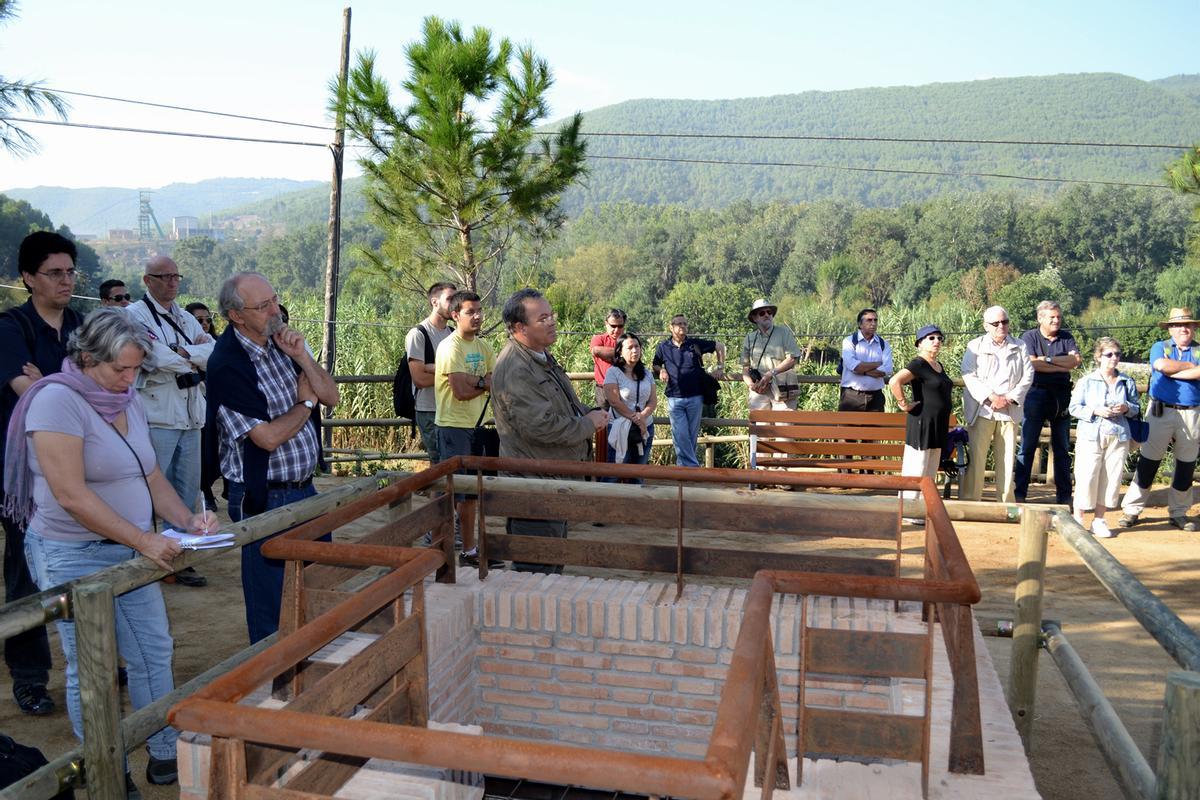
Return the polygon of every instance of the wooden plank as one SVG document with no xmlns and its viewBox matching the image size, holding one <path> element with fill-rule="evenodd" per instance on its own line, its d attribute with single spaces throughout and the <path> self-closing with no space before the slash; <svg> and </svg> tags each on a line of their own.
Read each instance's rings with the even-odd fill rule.
<svg viewBox="0 0 1200 800">
<path fill-rule="evenodd" d="M 922 748 L 923 717 L 828 709 L 809 706 L 804 709 L 804 754 L 808 757 L 892 758 L 908 761 L 920 761 Z"/>
<path fill-rule="evenodd" d="M 410 617 L 386 635 L 374 642 L 357 655 L 314 683 L 301 695 L 284 706 L 284 710 L 323 715 L 343 716 L 397 672 L 418 650 L 420 643 L 419 617 Z M 290 759 L 294 750 L 269 746 L 257 746 L 247 751 L 247 769 L 252 783 L 261 783 Z"/>
<path fill-rule="evenodd" d="M 518 561 L 674 573 L 676 569 L 676 547 L 575 539 L 560 539 L 492 533 L 487 537 L 492 558 Z M 774 552 L 754 552 L 717 548 L 684 547 L 684 571 L 688 574 L 751 578 L 760 569 L 881 576 L 892 577 L 894 570 L 893 560 Z"/>
<path fill-rule="evenodd" d="M 756 450 L 760 455 L 766 453 L 783 453 L 794 455 L 857 456 L 884 457 L 903 457 L 903 443 L 874 442 L 842 442 L 838 441 L 824 442 L 791 439 L 785 440 L 772 440 L 759 437 Z"/>
<path fill-rule="evenodd" d="M 323 751 L 321 755 L 302 768 L 283 788 L 306 796 L 331 797 L 367 762 L 368 758 Z M 392 690 L 387 698 L 364 716 L 367 721 L 388 722 L 396 715 L 395 710 L 396 705 L 407 707 L 408 701 L 405 689 Z"/>
<path fill-rule="evenodd" d="M 1179 800 L 1200 796 L 1200 676 L 1193 672 L 1176 671 L 1167 675 L 1161 743 L 1158 754 L 1157 767 L 1158 798 L 1162 800 Z"/>
<path fill-rule="evenodd" d="M 751 425 L 749 429 L 750 433 L 766 439 L 785 438 L 837 441 L 855 439 L 870 441 L 904 441 L 906 429 L 904 425 L 894 426 L 815 425 L 797 425 L 777 424 L 775 425 Z"/>
<path fill-rule="evenodd" d="M 788 467 L 830 470 L 867 470 L 875 472 L 899 472 L 903 463 L 899 460 L 829 458 L 825 459 L 819 458 L 806 459 L 792 458 L 768 458 L 760 456 L 757 462 L 758 469 Z"/>
<path fill-rule="evenodd" d="M 984 774 L 985 769 L 983 747 L 974 636 L 974 623 L 970 605 L 961 604 L 937 604 L 953 680 L 950 737 L 949 770 L 955 773 Z"/>
<path fill-rule="evenodd" d="M 850 514 L 841 509 L 799 508 L 778 496 L 755 503 L 753 495 L 742 498 L 740 502 L 712 502 L 688 500 L 685 493 L 684 508 L 684 526 L 692 529 L 733 530 L 744 533 L 770 533 L 801 537 L 837 537 L 894 540 L 895 511 L 867 510 Z M 522 492 L 487 488 L 484 494 L 484 503 L 489 515 L 544 519 L 563 519 L 573 522 L 603 521 L 610 525 L 629 525 L 643 528 L 674 529 L 678 524 L 678 501 L 650 497 L 629 503 L 615 502 L 612 497 L 592 496 L 585 492 Z M 492 537 L 490 533 L 487 541 L 490 548 Z M 503 558 L 491 552 L 491 558 Z"/>
<path fill-rule="evenodd" d="M 1046 566 L 1050 517 L 1048 513 L 1025 508 L 1022 513 L 1018 551 L 1018 566 L 1014 605 L 1014 620 L 1008 688 L 1008 699 L 1015 726 L 1027 755 L 1031 753 L 1040 642 L 1042 634 L 1042 622 L 1045 570 Z"/>
<path fill-rule="evenodd" d="M 117 683 L 117 637 L 113 589 L 108 583 L 91 582 L 75 584 L 71 596 L 77 642 L 76 655 L 79 671 L 79 690 L 82 703 L 83 753 L 89 779 L 88 796 L 93 800 L 114 800 L 125 797 L 120 701 Z"/>
<path fill-rule="evenodd" d="M 353 593 L 334 590 L 307 590 L 305 594 L 307 618 L 311 620 L 348 598 Z M 393 627 L 393 614 L 390 607 L 385 607 L 366 619 L 363 623 L 353 629 L 358 632 L 382 635 Z"/>
<path fill-rule="evenodd" d="M 284 788 L 252 784 L 244 787 L 242 797 L 246 800 L 329 800 L 327 795 L 316 794 L 294 791 Z M 221 798 L 221 795 L 213 794 L 212 797 Z"/>
<path fill-rule="evenodd" d="M 772 423 L 801 421 L 806 423 L 830 425 L 903 425 L 907 416 L 906 412 L 848 412 L 784 411 L 763 409 L 750 411 L 750 422 L 768 422 Z"/>
<path fill-rule="evenodd" d="M 851 676 L 909 678 L 921 678 L 925 677 L 926 647 L 926 635 L 871 631 L 856 631 L 821 628 L 810 628 L 804 632 L 804 644 L 809 672 Z"/>
<path fill-rule="evenodd" d="M 253 787 L 247 785 L 247 775 L 246 768 L 247 748 L 244 740 L 213 736 L 211 740 L 211 752 L 208 787 L 210 797 L 226 800 L 239 800 L 252 796 Z"/>
</svg>

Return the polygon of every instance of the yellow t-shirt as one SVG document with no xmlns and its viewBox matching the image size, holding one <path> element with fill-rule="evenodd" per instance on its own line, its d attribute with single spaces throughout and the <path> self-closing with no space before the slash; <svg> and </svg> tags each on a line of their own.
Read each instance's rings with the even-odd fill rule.
<svg viewBox="0 0 1200 800">
<path fill-rule="evenodd" d="M 439 427 L 474 428 L 489 396 L 486 392 L 471 400 L 463 401 L 455 398 L 451 389 L 448 376 L 452 373 L 463 373 L 477 377 L 485 376 L 494 370 L 495 357 L 489 344 L 477 336 L 469 341 L 462 338 L 457 331 L 439 344 L 436 351 L 435 366 L 436 371 L 434 384 L 436 408 L 435 423 Z M 492 410 L 489 403 L 483 422 L 492 419 Z"/>
</svg>

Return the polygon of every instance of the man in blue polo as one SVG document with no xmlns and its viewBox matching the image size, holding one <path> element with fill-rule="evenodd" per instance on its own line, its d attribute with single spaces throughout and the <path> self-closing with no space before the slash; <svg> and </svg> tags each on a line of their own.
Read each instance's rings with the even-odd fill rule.
<svg viewBox="0 0 1200 800">
<path fill-rule="evenodd" d="M 1169 444 L 1173 446 L 1175 468 L 1168 494 L 1168 514 L 1171 525 L 1183 531 L 1196 531 L 1196 524 L 1186 516 L 1192 504 L 1192 484 L 1197 456 L 1200 451 L 1200 363 L 1193 335 L 1199 322 L 1188 308 L 1172 308 L 1160 327 L 1168 329 L 1170 340 L 1156 342 L 1150 349 L 1151 377 L 1149 391 L 1149 437 L 1141 448 L 1135 473 L 1122 503 L 1123 516 L 1118 520 L 1118 527 L 1127 528 L 1137 524 L 1159 466 Z"/>
<path fill-rule="evenodd" d="M 703 354 L 715 353 L 718 361 L 717 372 L 723 374 L 726 351 L 724 344 L 711 340 L 688 337 L 688 323 L 685 315 L 677 314 L 670 321 L 671 337 L 657 346 L 652 363 L 654 371 L 666 386 L 670 422 L 677 466 L 699 467 L 696 451 L 703 401 Z"/>
<path fill-rule="evenodd" d="M 1056 503 L 1073 507 L 1070 441 L 1071 417 L 1068 412 L 1072 387 L 1070 373 L 1082 363 L 1076 343 L 1070 331 L 1062 328 L 1062 309 L 1058 302 L 1044 299 L 1036 308 L 1038 326 L 1023 333 L 1020 338 L 1025 343 L 1034 371 L 1033 383 L 1025 398 L 1014 480 L 1016 502 L 1025 502 L 1033 461 L 1043 426 L 1048 423 L 1051 431 L 1051 447 L 1056 489 Z"/>
</svg>

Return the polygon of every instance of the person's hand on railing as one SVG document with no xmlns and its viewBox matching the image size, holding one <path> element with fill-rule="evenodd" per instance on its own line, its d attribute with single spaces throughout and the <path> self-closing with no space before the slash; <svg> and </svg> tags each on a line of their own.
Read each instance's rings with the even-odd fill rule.
<svg viewBox="0 0 1200 800">
<path fill-rule="evenodd" d="M 182 552 L 182 548 L 179 542 L 171 538 L 152 531 L 143 531 L 134 546 L 138 552 L 164 570 L 174 571 L 171 561 Z"/>
</svg>

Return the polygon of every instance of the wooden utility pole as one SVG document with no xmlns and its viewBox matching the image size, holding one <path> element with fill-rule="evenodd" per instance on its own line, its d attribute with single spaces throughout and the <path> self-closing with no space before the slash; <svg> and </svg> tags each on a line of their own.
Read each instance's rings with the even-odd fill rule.
<svg viewBox="0 0 1200 800">
<path fill-rule="evenodd" d="M 344 153 L 344 115 L 340 109 L 337 114 L 333 141 L 330 146 L 333 162 L 328 229 L 328 249 L 325 284 L 324 335 L 322 349 L 322 361 L 330 375 L 335 374 L 337 305 L 340 262 L 341 202 Z M 339 93 L 344 93 L 347 84 L 350 50 L 351 7 L 346 7 L 343 12 L 343 25 L 339 77 Z M 331 446 L 331 429 L 325 427 L 323 437 L 325 446 Z M 332 409 L 326 408 L 323 413 L 328 417 L 332 415 Z"/>
</svg>

